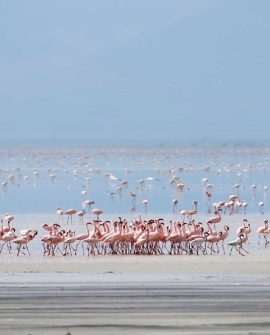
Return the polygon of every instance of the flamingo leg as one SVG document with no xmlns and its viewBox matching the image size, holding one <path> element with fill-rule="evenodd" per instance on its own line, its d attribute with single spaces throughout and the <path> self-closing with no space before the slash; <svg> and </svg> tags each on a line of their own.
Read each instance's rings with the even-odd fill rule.
<svg viewBox="0 0 270 335">
<path fill-rule="evenodd" d="M 26 243 L 25 246 L 28 252 L 28 253 L 30 257 L 30 251 L 29 253 L 28 245 Z"/>
<path fill-rule="evenodd" d="M 2 252 L 2 250 L 4 246 L 6 243 L 7 242 L 4 242 L 1 247 L 0 252 L 1 254 Z"/>
<path fill-rule="evenodd" d="M 224 240 L 222 240 L 222 246 L 224 254 L 225 254 Z"/>
</svg>

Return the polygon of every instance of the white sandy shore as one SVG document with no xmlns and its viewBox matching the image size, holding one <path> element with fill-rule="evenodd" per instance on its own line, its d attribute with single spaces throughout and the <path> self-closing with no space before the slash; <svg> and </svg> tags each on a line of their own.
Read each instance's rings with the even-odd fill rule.
<svg viewBox="0 0 270 335">
<path fill-rule="evenodd" d="M 59 257 L 51 259 L 46 259 L 42 262 L 32 262 L 28 259 L 19 263 L 4 263 L 0 264 L 0 269 L 1 277 L 0 282 L 4 283 L 21 282 L 66 282 L 70 283 L 75 282 L 98 283 L 119 282 L 142 282 L 146 281 L 150 283 L 196 280 L 202 281 L 204 278 L 208 281 L 218 280 L 227 281 L 232 281 L 241 277 L 241 281 L 266 280 L 270 279 L 270 260 L 268 255 L 264 254 L 259 256 L 256 254 L 243 257 L 238 255 L 230 256 L 226 255 L 218 256 L 142 256 L 97 256 L 86 258 L 76 262 L 71 258 L 65 258 Z"/>
</svg>

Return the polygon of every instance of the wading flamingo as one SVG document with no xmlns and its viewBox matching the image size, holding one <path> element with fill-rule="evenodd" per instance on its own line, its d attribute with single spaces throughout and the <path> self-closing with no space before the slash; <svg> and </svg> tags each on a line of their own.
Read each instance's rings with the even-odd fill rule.
<svg viewBox="0 0 270 335">
<path fill-rule="evenodd" d="M 69 221 L 72 223 L 72 216 L 76 214 L 78 212 L 74 209 L 69 209 L 65 211 L 64 210 L 64 214 L 68 216 L 67 223 L 68 225 Z"/>
</svg>

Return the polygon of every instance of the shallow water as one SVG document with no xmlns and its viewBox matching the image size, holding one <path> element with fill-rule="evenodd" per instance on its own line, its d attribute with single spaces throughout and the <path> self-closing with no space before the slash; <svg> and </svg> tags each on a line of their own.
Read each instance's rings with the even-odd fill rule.
<svg viewBox="0 0 270 335">
<path fill-rule="evenodd" d="M 81 210 L 86 199 L 95 200 L 95 207 L 101 208 L 106 213 L 126 215 L 133 209 L 136 213 L 143 213 L 147 211 L 154 214 L 161 213 L 172 213 L 172 200 L 177 199 L 179 203 L 176 209 L 191 209 L 193 200 L 198 200 L 198 208 L 201 213 L 207 213 L 209 203 L 206 196 L 206 185 L 213 184 L 209 189 L 212 194 L 211 202 L 226 201 L 231 194 L 239 194 L 239 200 L 248 202 L 247 213 L 259 213 L 258 202 L 265 201 L 264 210 L 270 213 L 270 206 L 268 202 L 268 185 L 270 178 L 269 160 L 270 156 L 270 148 L 201 148 L 191 147 L 189 148 L 73 148 L 68 149 L 62 148 L 57 149 L 49 148 L 12 148 L 0 149 L 0 213 L 54 213 L 57 207 L 65 209 L 72 208 Z M 179 191 L 176 184 L 171 182 L 175 175 L 184 185 L 183 191 Z M 141 203 L 145 198 L 149 201 L 147 208 Z M 130 196 L 130 191 L 136 193 L 135 199 Z M 126 187 L 122 186 L 123 181 L 128 181 Z M 234 187 L 235 183 L 240 185 L 238 189 Z M 203 183 L 202 178 L 207 178 L 207 182 Z M 256 188 L 251 187 L 256 184 Z"/>
</svg>

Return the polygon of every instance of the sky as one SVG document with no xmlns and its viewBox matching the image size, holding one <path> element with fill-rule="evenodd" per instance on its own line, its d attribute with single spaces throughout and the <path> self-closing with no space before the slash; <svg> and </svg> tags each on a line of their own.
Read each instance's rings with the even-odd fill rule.
<svg viewBox="0 0 270 335">
<path fill-rule="evenodd" d="M 36 141 L 49 139 L 53 141 L 77 140 L 89 142 L 137 142 L 178 143 L 182 141 L 259 140 L 269 140 L 270 100 L 270 47 L 269 43 L 270 29 L 270 1 L 236 0 L 118 0 L 48 0 L 44 1 L 26 0 L 0 0 L 0 140 Z"/>
</svg>

